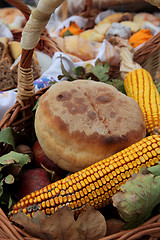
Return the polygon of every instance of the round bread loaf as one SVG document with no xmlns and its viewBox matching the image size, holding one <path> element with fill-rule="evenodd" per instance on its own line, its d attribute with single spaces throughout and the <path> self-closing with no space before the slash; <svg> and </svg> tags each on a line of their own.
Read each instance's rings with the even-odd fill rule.
<svg viewBox="0 0 160 240">
<path fill-rule="evenodd" d="M 82 169 L 119 151 L 144 138 L 146 134 L 146 131 L 144 119 L 142 112 L 136 101 L 118 91 L 115 87 L 107 84 L 90 80 L 76 80 L 71 82 L 67 81 L 62 81 L 53 85 L 52 87 L 41 96 L 35 117 L 35 128 L 36 134 L 42 148 L 47 156 L 55 162 L 60 167 L 70 172 L 74 172 Z"/>
</svg>

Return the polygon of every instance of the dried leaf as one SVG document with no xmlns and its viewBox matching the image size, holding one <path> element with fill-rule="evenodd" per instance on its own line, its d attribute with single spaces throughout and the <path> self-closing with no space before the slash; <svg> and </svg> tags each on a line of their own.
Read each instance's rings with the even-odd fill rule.
<svg viewBox="0 0 160 240">
<path fill-rule="evenodd" d="M 40 222 L 44 222 L 46 221 L 46 217 L 44 213 L 43 212 L 39 212 L 36 214 L 38 214 L 37 218 L 35 217 L 36 218 L 31 218 L 27 217 L 27 215 L 21 212 L 18 212 L 20 213 L 14 215 L 13 217 L 13 221 L 24 227 L 25 231 L 29 233 L 33 236 L 38 237 L 45 240 L 46 239 L 44 235 L 41 231 L 41 227 Z"/>
<path fill-rule="evenodd" d="M 108 219 L 106 220 L 107 230 L 106 236 L 108 236 L 116 233 L 121 231 L 123 227 L 124 223 L 123 221 L 122 223 L 122 221 L 118 219 L 112 218 L 113 219 Z"/>
<path fill-rule="evenodd" d="M 52 215 L 48 217 L 44 213 L 39 211 L 34 214 L 32 218 L 28 218 L 24 213 L 20 212 L 14 215 L 12 220 L 17 223 L 24 227 L 25 231 L 29 233 L 33 236 L 38 237 L 44 240 L 88 240 L 98 239 L 105 236 L 106 230 L 106 225 L 105 220 L 102 214 L 98 211 L 89 206 L 86 209 L 86 211 L 80 214 L 77 220 L 75 220 L 72 210 L 68 206 L 64 206 Z"/>
<path fill-rule="evenodd" d="M 43 232 L 47 237 L 47 239 L 56 240 L 69 240 L 67 239 L 74 240 L 78 240 L 79 238 L 76 226 L 76 223 L 74 219 L 73 213 L 69 207 L 64 207 L 58 211 L 52 216 L 47 219 L 46 220 L 43 224 Z"/>
<path fill-rule="evenodd" d="M 80 238 L 79 239 L 91 240 L 95 239 L 99 239 L 105 236 L 106 232 L 106 224 L 104 216 L 98 211 L 93 208 L 94 207 L 88 206 L 87 205 L 86 211 L 81 213 L 78 218 L 76 222 L 77 222 L 77 225 L 79 233 Z"/>
</svg>

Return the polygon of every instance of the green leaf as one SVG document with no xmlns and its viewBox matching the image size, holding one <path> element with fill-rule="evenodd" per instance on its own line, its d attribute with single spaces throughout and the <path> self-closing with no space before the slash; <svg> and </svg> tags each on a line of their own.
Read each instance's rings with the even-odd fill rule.
<svg viewBox="0 0 160 240">
<path fill-rule="evenodd" d="M 12 128 L 8 127 L 6 128 L 4 128 L 4 129 L 0 131 L 0 142 L 6 143 L 13 146 L 14 150 L 15 149 L 15 145 L 14 130 Z"/>
<path fill-rule="evenodd" d="M 160 93 L 160 83 L 159 82 L 154 84 L 156 85 L 156 86 L 159 93 Z"/>
<path fill-rule="evenodd" d="M 74 35 L 68 30 L 67 30 L 63 33 L 63 37 Z"/>
<path fill-rule="evenodd" d="M 15 180 L 13 176 L 13 175 L 10 174 L 4 178 L 4 180 L 6 184 L 10 184 L 14 183 L 14 179 Z"/>
<path fill-rule="evenodd" d="M 64 76 L 65 77 L 67 77 L 69 81 L 72 81 L 77 79 L 73 77 L 66 71 L 66 70 L 63 64 L 62 59 L 62 55 L 61 57 L 61 69 Z"/>
<path fill-rule="evenodd" d="M 56 83 L 58 82 L 54 81 L 50 81 L 49 84 L 49 86 L 51 86 L 55 84 Z M 58 78 L 60 76 L 59 74 Z"/>
<path fill-rule="evenodd" d="M 13 201 L 11 197 L 11 195 L 9 195 L 8 200 L 8 209 L 10 209 L 12 205 Z"/>
<path fill-rule="evenodd" d="M 77 77 L 83 77 L 85 74 L 85 70 L 82 66 L 78 66 L 78 67 L 74 69 L 74 71 Z"/>
<path fill-rule="evenodd" d="M 124 81 L 120 79 L 111 79 L 111 80 L 107 82 L 109 84 L 115 87 L 116 89 L 124 94 L 126 94 L 124 86 Z"/>
<path fill-rule="evenodd" d="M 4 192 L 0 198 L 0 201 L 1 205 L 6 205 L 8 208 L 9 210 L 10 208 L 14 203 L 15 205 L 13 198 L 12 200 L 11 193 L 9 192 Z"/>
<path fill-rule="evenodd" d="M 36 103 L 32 110 L 32 111 L 36 111 L 37 108 L 40 100 L 40 96 Z"/>
<path fill-rule="evenodd" d="M 160 176 L 160 163 L 159 161 L 158 165 L 147 168 L 149 169 L 147 170 L 155 176 Z"/>
<path fill-rule="evenodd" d="M 25 154 L 18 153 L 13 151 L 11 151 L 11 152 L 0 157 L 0 165 L 7 165 L 11 164 L 16 163 L 21 167 L 26 164 L 30 161 L 30 159 L 29 155 Z"/>
<path fill-rule="evenodd" d="M 58 80 L 60 80 L 64 78 L 64 75 L 58 75 Z M 51 84 L 52 84 L 52 83 L 51 82 Z M 53 82 L 53 84 L 54 84 L 54 83 Z"/>
<path fill-rule="evenodd" d="M 105 83 L 109 79 L 109 75 L 107 74 L 109 69 L 109 65 L 108 62 L 103 66 L 104 65 L 100 62 L 98 62 L 95 67 L 92 68 L 91 73 L 93 73 L 100 81 Z"/>
<path fill-rule="evenodd" d="M 86 68 L 86 72 L 90 72 L 91 71 L 93 67 L 92 64 L 88 63 L 85 67 Z"/>
<path fill-rule="evenodd" d="M 160 202 L 160 176 L 156 176 L 156 178 L 153 174 L 147 173 L 149 174 L 145 174 L 137 173 L 139 174 L 134 174 L 125 184 L 121 186 L 121 192 L 118 193 L 113 196 L 113 205 L 117 208 L 119 213 L 121 217 L 126 223 L 126 228 L 132 228 L 136 227 L 140 225 L 151 216 L 152 211 L 156 205 L 157 206 Z"/>
<path fill-rule="evenodd" d="M 3 192 L 3 181 L 4 180 L 0 181 L 0 198 L 2 196 Z"/>
</svg>

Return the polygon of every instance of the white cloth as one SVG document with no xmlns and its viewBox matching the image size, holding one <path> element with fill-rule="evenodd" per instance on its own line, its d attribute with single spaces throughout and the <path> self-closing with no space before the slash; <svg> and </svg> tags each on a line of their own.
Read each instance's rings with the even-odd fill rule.
<svg viewBox="0 0 160 240">
<path fill-rule="evenodd" d="M 43 78 L 53 81 L 52 80 L 57 82 L 59 81 L 58 78 L 59 75 L 62 75 L 61 62 L 61 58 L 65 69 L 66 69 L 71 76 L 73 73 L 73 69 L 79 66 L 83 66 L 84 67 L 89 63 L 93 66 L 95 66 L 95 62 L 96 62 L 98 58 L 100 61 L 105 62 L 109 61 L 112 57 L 119 57 L 117 56 L 116 56 L 112 46 L 106 39 L 104 39 L 102 44 L 95 59 L 90 60 L 86 61 L 82 61 L 81 59 L 75 57 L 74 60 L 72 59 L 66 54 L 62 52 L 55 52 L 55 53 L 52 59 L 52 63 L 48 70 L 44 72 L 40 78 L 40 79 L 44 79 Z M 62 79 L 65 80 L 65 79 L 66 78 Z"/>
<path fill-rule="evenodd" d="M 112 15 L 110 14 L 114 14 L 117 12 L 113 11 L 115 10 L 109 9 L 108 10 L 100 12 L 95 19 L 95 24 L 97 24 L 106 18 L 106 17 Z"/>
<path fill-rule="evenodd" d="M 74 15 L 76 13 L 84 10 L 85 9 L 86 1 L 87 0 L 77 0 L 79 1 L 73 0 L 75 1 L 71 0 L 67 0 L 67 4 L 68 16 Z M 60 5 L 55 11 L 56 18 L 59 19 L 61 17 L 62 13 L 62 5 Z"/>
<path fill-rule="evenodd" d="M 9 29 L 4 23 L 3 25 L 3 23 L 0 19 L 0 37 L 5 37 L 10 38 L 8 39 L 12 41 L 13 39 L 13 35 Z"/>
<path fill-rule="evenodd" d="M 60 30 L 64 28 L 65 27 L 69 28 L 68 27 L 70 26 L 70 22 L 73 21 L 77 23 L 75 24 L 77 24 L 79 28 L 85 28 L 85 26 L 88 20 L 82 17 L 78 16 L 72 16 L 68 18 L 64 21 L 58 24 L 60 25 L 56 26 L 58 27 L 54 29 L 49 32 L 49 33 L 53 38 L 59 36 Z"/>
</svg>

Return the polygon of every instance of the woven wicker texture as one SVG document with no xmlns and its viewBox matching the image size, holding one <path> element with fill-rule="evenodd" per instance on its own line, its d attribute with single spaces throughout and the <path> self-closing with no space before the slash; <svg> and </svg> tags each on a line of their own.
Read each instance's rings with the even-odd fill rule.
<svg viewBox="0 0 160 240">
<path fill-rule="evenodd" d="M 147 240 L 158 240 L 160 237 L 160 214 L 152 218 L 147 221 L 142 225 L 138 227 L 131 230 L 122 231 L 118 233 L 112 235 L 101 239 L 102 240 L 136 240 L 140 239 Z"/>
<path fill-rule="evenodd" d="M 118 233 L 105 237 L 98 240 L 136 240 L 140 239 L 147 240 L 158 240 L 160 237 L 160 214 L 152 218 L 147 221 L 142 225 L 141 226 L 131 230 L 122 231 Z M 4 239 L 21 240 L 36 240 L 40 239 L 35 237 L 31 236 L 19 227 L 16 226 L 12 224 L 2 210 L 1 208 L 0 210 L 0 240 Z"/>
<path fill-rule="evenodd" d="M 35 238 L 31 236 L 22 230 L 18 227 L 14 225 L 10 222 L 5 214 L 2 210 L 1 208 L 0 210 L 0 239 L 3 240 L 1 239 L 5 240 L 3 239 L 12 240 L 38 240 L 38 238 Z"/>
<path fill-rule="evenodd" d="M 109 0 L 92 0 L 92 7 L 97 7 L 102 10 L 104 10 L 108 8 L 113 8 L 124 11 L 139 11 L 143 9 L 143 10 L 148 9 L 148 10 L 151 9 L 151 5 L 147 3 L 143 0 L 113 0 L 115 1 Z M 139 4 L 136 4 L 137 3 Z"/>
</svg>

